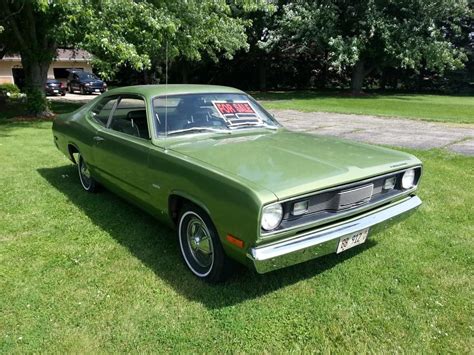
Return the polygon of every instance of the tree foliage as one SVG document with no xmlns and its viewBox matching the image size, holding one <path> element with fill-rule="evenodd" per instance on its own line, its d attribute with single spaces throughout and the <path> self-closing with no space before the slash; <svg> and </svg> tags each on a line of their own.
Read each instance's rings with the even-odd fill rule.
<svg viewBox="0 0 474 355">
<path fill-rule="evenodd" d="M 339 71 L 348 69 L 352 71 L 352 84 L 354 91 L 360 91 L 363 78 L 374 69 L 389 66 L 397 68 L 408 68 L 417 70 L 422 67 L 439 72 L 461 68 L 467 59 L 464 50 L 453 44 L 461 34 L 462 21 L 467 17 L 472 18 L 472 13 L 468 6 L 467 0 L 366 0 L 357 2 L 346 0 L 319 0 L 313 1 L 305 0 L 284 5 L 282 15 L 278 22 L 279 26 L 270 32 L 261 44 L 262 48 L 271 48 L 278 47 L 284 51 L 319 53 L 328 52 L 327 59 L 331 67 Z"/>
<path fill-rule="evenodd" d="M 177 58 L 194 61 L 199 61 L 204 54 L 216 60 L 221 56 L 230 57 L 239 49 L 246 47 L 245 27 L 249 22 L 231 16 L 230 5 L 222 1 L 201 1 L 197 0 L 181 1 L 158 1 L 136 2 L 128 0 L 88 1 L 87 11 L 83 10 L 76 23 L 85 27 L 77 33 L 84 36 L 76 41 L 77 45 L 94 53 L 96 60 L 95 64 L 103 76 L 110 77 L 122 66 L 128 66 L 137 70 L 155 68 L 165 61 L 166 47 L 168 47 L 168 58 L 171 62 Z M 104 19 L 115 19 L 110 23 L 104 26 Z"/>
<path fill-rule="evenodd" d="M 0 6 L 4 16 L 0 17 L 0 25 L 6 29 L 0 35 L 0 42 L 7 50 L 21 55 L 28 95 L 36 105 L 30 107 L 32 111 L 41 113 L 47 111 L 43 90 L 48 68 L 55 55 L 58 47 L 79 47 L 90 51 L 95 57 L 95 63 L 101 74 L 110 78 L 121 66 L 128 66 L 136 70 L 142 70 L 157 66 L 165 60 L 167 46 L 170 60 L 178 57 L 190 60 L 199 60 L 203 54 L 216 60 L 221 56 L 231 57 L 239 48 L 247 48 L 245 27 L 251 23 L 238 17 L 233 17 L 231 7 L 237 7 L 245 11 L 256 6 L 264 6 L 264 2 L 197 0 L 177 1 L 91 0 L 50 1 L 46 0 L 0 0 Z M 38 97 L 43 97 L 42 104 L 38 105 Z"/>
<path fill-rule="evenodd" d="M 0 0 L 0 58 L 6 53 L 17 53 L 21 55 L 30 110 L 35 113 L 47 113 L 48 109 L 44 94 L 47 71 L 59 47 L 86 49 L 94 55 L 94 67 L 104 78 L 111 79 L 120 69 L 142 73 L 142 80 L 148 82 L 157 81 L 166 58 L 183 81 L 187 81 L 189 68 L 201 71 L 197 78 L 215 83 L 217 70 L 230 83 L 246 80 L 250 87 L 257 77 L 259 86 L 264 90 L 269 71 L 279 72 L 274 77 L 282 85 L 301 87 L 314 85 L 313 77 L 318 76 L 317 84 L 324 85 L 334 79 L 344 84 L 345 77 L 350 76 L 354 92 L 359 92 L 368 74 L 379 76 L 382 86 L 402 70 L 410 80 L 412 75 L 435 73 L 442 76 L 445 71 L 460 72 L 469 55 L 472 59 L 472 41 L 468 36 L 472 29 L 473 9 L 467 0 L 297 0 L 182 0 Z M 249 71 L 256 75 L 244 75 Z M 467 67 L 472 69 L 472 60 Z"/>
</svg>

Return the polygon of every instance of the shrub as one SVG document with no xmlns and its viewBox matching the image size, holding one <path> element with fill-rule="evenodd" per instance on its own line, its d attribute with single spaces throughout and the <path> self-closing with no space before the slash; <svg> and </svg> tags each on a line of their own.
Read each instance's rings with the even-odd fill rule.
<svg viewBox="0 0 474 355">
<path fill-rule="evenodd" d="M 0 84 L 0 95 L 5 96 L 16 96 L 20 94 L 20 90 L 15 84 L 7 83 L 3 83 L 5 84 Z"/>
<path fill-rule="evenodd" d="M 49 103 L 46 99 L 43 93 L 38 89 L 33 88 L 26 90 L 26 100 L 27 108 L 28 112 L 32 114 L 41 116 L 49 112 Z"/>
</svg>

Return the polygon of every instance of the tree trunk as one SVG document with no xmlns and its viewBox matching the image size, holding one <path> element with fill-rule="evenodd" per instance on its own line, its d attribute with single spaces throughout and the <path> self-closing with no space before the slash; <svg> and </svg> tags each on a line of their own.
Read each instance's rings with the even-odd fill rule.
<svg viewBox="0 0 474 355">
<path fill-rule="evenodd" d="M 364 61 L 361 59 L 359 59 L 353 68 L 351 82 L 352 95 L 357 95 L 361 94 L 363 85 L 364 78 L 366 74 L 365 70 L 364 69 Z"/>
<path fill-rule="evenodd" d="M 29 112 L 39 116 L 47 117 L 51 116 L 51 111 L 50 113 L 48 102 L 45 95 L 45 87 L 47 79 L 47 73 L 52 60 L 39 60 L 38 56 L 27 53 L 20 53 L 23 68 L 25 72 L 25 89 L 27 96 L 27 107 Z"/>
<path fill-rule="evenodd" d="M 150 74 L 149 70 L 145 69 L 144 71 L 143 69 L 143 80 L 144 84 L 150 84 L 151 82 L 150 78 Z"/>
<path fill-rule="evenodd" d="M 267 62 L 266 64 L 262 59 L 258 60 L 258 68 L 259 86 L 259 90 L 262 91 L 266 91 L 267 89 L 266 74 Z"/>
<path fill-rule="evenodd" d="M 182 61 L 181 64 L 181 79 L 183 84 L 185 84 L 189 83 L 189 72 L 187 63 L 184 61 Z"/>
<path fill-rule="evenodd" d="M 18 51 L 21 56 L 22 65 L 25 72 L 25 79 L 27 99 L 27 107 L 29 112 L 38 116 L 51 116 L 45 94 L 45 86 L 47 78 L 47 71 L 55 55 L 57 49 L 55 40 L 50 37 L 48 31 L 52 23 L 45 22 L 46 17 L 39 16 L 35 9 L 35 5 L 33 1 L 17 2 L 12 1 L 10 2 L 0 0 L 0 8 L 8 19 L 8 23 L 11 28 Z M 54 19 L 47 19 L 50 21 L 57 21 Z"/>
<path fill-rule="evenodd" d="M 328 64 L 329 52 L 325 50 L 324 55 L 324 59 L 322 63 L 320 74 L 316 82 L 316 87 L 319 89 L 325 89 L 327 85 L 328 75 Z"/>
</svg>

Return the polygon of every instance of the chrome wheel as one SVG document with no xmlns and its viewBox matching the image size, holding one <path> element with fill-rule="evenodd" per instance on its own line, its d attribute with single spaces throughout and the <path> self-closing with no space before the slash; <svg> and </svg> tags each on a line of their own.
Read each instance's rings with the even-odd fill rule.
<svg viewBox="0 0 474 355">
<path fill-rule="evenodd" d="M 213 261 L 213 244 L 208 230 L 205 224 L 199 217 L 193 216 L 188 223 L 187 227 L 186 236 L 189 249 L 190 247 L 191 254 L 197 264 L 202 267 L 208 268 L 212 265 Z"/>
<path fill-rule="evenodd" d="M 202 278 L 207 277 L 213 269 L 215 262 L 215 248 L 213 239 L 209 227 L 201 216 L 193 210 L 188 210 L 181 215 L 179 225 L 179 241 L 182 254 L 185 261 L 190 270 L 196 275 Z"/>
<path fill-rule="evenodd" d="M 206 282 L 215 283 L 225 280 L 230 275 L 233 270 L 233 262 L 226 256 L 217 231 L 209 215 L 201 208 L 191 203 L 185 203 L 180 212 L 178 227 L 178 237 L 182 256 L 186 264 L 192 273 Z"/>
<path fill-rule="evenodd" d="M 93 182 L 88 166 L 80 154 L 79 157 L 78 168 L 81 184 L 86 191 L 90 191 L 93 184 Z"/>
</svg>

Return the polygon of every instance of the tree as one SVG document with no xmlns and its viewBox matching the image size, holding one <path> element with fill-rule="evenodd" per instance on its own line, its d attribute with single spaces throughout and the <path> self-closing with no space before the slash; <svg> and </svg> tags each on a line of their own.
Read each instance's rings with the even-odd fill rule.
<svg viewBox="0 0 474 355">
<path fill-rule="evenodd" d="M 164 63 L 166 54 L 166 45 L 168 48 L 168 59 L 171 64 L 177 58 L 187 60 L 197 61 L 204 54 L 217 60 L 218 56 L 230 56 L 238 49 L 246 46 L 245 27 L 247 23 L 241 19 L 232 17 L 229 10 L 229 5 L 220 1 L 201 1 L 197 0 L 181 1 L 159 1 L 135 2 L 127 0 L 91 2 L 89 10 L 81 13 L 80 23 L 86 23 L 87 29 L 80 31 L 87 34 L 77 42 L 80 47 L 88 50 L 94 54 L 96 59 L 94 64 L 103 76 L 112 77 L 121 66 L 129 66 L 140 71 L 149 69 L 154 72 Z M 104 27 L 103 18 L 116 20 Z M 99 12 L 100 16 L 93 16 Z"/>
<path fill-rule="evenodd" d="M 5 52 L 20 53 L 23 67 L 25 72 L 26 90 L 28 97 L 28 105 L 34 112 L 43 115 L 48 113 L 48 107 L 43 93 L 49 66 L 56 53 L 57 45 L 61 35 L 65 34 L 63 24 L 67 17 L 69 8 L 73 10 L 74 6 L 62 4 L 49 4 L 45 1 L 16 1 L 0 0 L 0 8 L 2 15 L 0 19 L 0 24 L 5 29 L 0 35 L 0 42 L 3 46 Z"/>
<path fill-rule="evenodd" d="M 466 57 L 464 51 L 453 44 L 460 33 L 461 20 L 467 16 L 473 18 L 466 0 L 366 0 L 357 2 L 346 0 L 320 0 L 312 1 L 306 0 L 285 5 L 283 13 L 278 26 L 261 45 L 270 48 L 277 46 L 299 51 L 312 51 L 315 55 L 327 51 L 329 64 L 338 71 L 351 70 L 351 86 L 354 94 L 359 94 L 363 86 L 364 78 L 376 68 L 390 67 L 419 69 L 422 65 L 430 70 L 441 72 L 462 67 Z"/>
<path fill-rule="evenodd" d="M 1 17 L 0 23 L 5 29 L 0 35 L 0 42 L 8 52 L 20 53 L 25 75 L 28 106 L 33 113 L 40 115 L 48 115 L 48 108 L 44 93 L 44 87 L 47 77 L 47 71 L 56 54 L 57 47 L 78 47 L 88 50 L 95 55 L 95 65 L 104 76 L 112 76 L 120 66 L 129 66 L 136 70 L 143 70 L 155 67 L 164 61 L 166 42 L 170 59 L 181 57 L 197 61 L 203 53 L 216 59 L 221 55 L 230 56 L 238 49 L 246 47 L 245 26 L 250 23 L 242 19 L 232 17 L 229 2 L 208 0 L 168 1 L 151 0 L 147 1 L 121 0 L 81 0 L 59 1 L 37 0 L 0 0 Z M 255 2 L 237 1 L 230 3 L 245 9 L 264 5 L 264 1 Z"/>
</svg>

